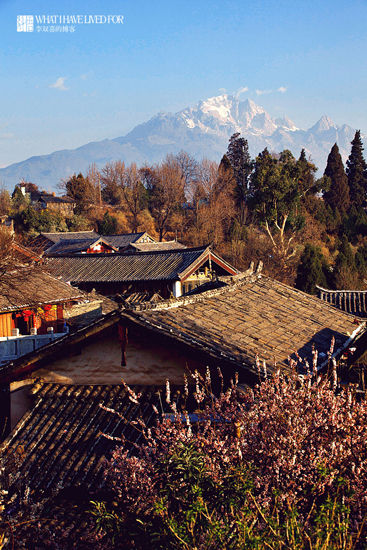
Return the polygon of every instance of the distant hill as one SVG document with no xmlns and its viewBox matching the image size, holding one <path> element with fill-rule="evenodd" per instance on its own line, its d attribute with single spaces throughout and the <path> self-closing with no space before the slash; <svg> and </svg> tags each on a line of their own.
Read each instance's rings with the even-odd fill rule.
<svg viewBox="0 0 367 550">
<path fill-rule="evenodd" d="M 46 155 L 33 157 L 0 169 L 0 181 L 10 190 L 22 178 L 49 190 L 56 189 L 60 180 L 69 176 L 75 172 L 85 172 L 90 164 L 95 163 L 99 168 L 110 161 L 123 160 L 127 163 L 135 162 L 139 164 L 157 162 L 163 159 L 167 153 L 176 153 L 183 149 L 199 160 L 204 157 L 219 161 L 227 148 L 229 137 L 235 132 L 239 132 L 248 140 L 250 152 L 254 157 L 267 146 L 270 151 L 279 152 L 284 149 L 290 149 L 296 157 L 303 147 L 318 167 L 323 171 L 332 145 L 337 141 L 344 161 L 350 153 L 350 144 L 356 130 L 345 124 L 339 127 L 325 115 L 317 123 L 307 130 L 300 129 L 287 117 L 273 119 L 265 110 L 249 99 L 242 101 L 230 95 L 222 95 L 199 102 L 196 106 L 187 108 L 177 113 L 160 113 L 144 123 L 137 126 L 125 136 L 96 142 L 92 142 L 72 150 L 62 150 Z"/>
</svg>

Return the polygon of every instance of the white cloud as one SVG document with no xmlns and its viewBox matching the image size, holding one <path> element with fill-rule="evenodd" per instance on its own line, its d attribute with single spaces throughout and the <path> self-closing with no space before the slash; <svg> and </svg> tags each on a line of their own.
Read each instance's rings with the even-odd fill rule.
<svg viewBox="0 0 367 550">
<path fill-rule="evenodd" d="M 257 95 L 264 95 L 273 93 L 273 90 L 264 90 L 256 89 L 256 91 L 255 91 Z"/>
<path fill-rule="evenodd" d="M 240 88 L 234 93 L 236 94 L 234 94 L 237 99 L 241 96 L 240 95 L 248 91 L 249 90 L 247 86 L 245 86 Z"/>
<path fill-rule="evenodd" d="M 0 134 L 0 139 L 3 140 L 7 140 L 12 139 L 16 136 L 12 133 L 2 133 L 4 134 Z"/>
<path fill-rule="evenodd" d="M 69 90 L 69 88 L 65 86 L 66 77 L 59 77 L 55 82 L 49 85 L 49 89 L 50 88 L 56 89 L 61 91 L 65 91 Z"/>
<path fill-rule="evenodd" d="M 277 90 L 269 89 L 263 89 L 265 90 L 256 89 L 256 94 L 259 95 L 266 95 L 278 92 L 280 93 L 284 93 L 288 90 L 287 89 L 285 86 L 281 86 L 276 89 Z"/>
<path fill-rule="evenodd" d="M 218 91 L 222 94 L 226 94 L 227 92 L 226 88 L 219 88 Z"/>
</svg>

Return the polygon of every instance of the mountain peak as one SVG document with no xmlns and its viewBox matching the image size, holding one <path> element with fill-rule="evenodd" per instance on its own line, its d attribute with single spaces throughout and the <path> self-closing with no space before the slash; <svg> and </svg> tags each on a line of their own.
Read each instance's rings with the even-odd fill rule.
<svg viewBox="0 0 367 550">
<path fill-rule="evenodd" d="M 323 132 L 327 131 L 331 129 L 335 129 L 337 130 L 338 128 L 334 121 L 327 116 L 328 115 L 323 115 L 310 130 L 310 132 Z"/>
<path fill-rule="evenodd" d="M 235 132 L 246 132 L 250 131 L 258 135 L 262 134 L 267 135 L 271 135 L 276 129 L 276 125 L 271 117 L 265 110 L 249 98 L 241 102 L 237 96 L 223 94 L 218 96 L 214 96 L 200 102 L 194 106 L 185 109 L 176 115 L 184 122 L 186 127 L 190 129 L 198 128 L 208 134 L 219 133 L 224 136 L 229 136 Z"/>
<path fill-rule="evenodd" d="M 265 110 L 259 106 L 252 100 L 248 98 L 242 101 L 236 96 L 228 94 L 222 94 L 217 96 L 213 96 L 201 101 L 191 108 L 187 108 L 180 112 L 200 112 L 205 114 L 218 116 L 223 119 L 230 117 L 238 116 L 239 111 L 242 113 L 247 112 L 253 116 L 265 113 Z"/>
<path fill-rule="evenodd" d="M 276 125 L 279 127 L 293 132 L 299 130 L 292 120 L 286 116 L 282 116 L 284 117 L 276 118 L 275 121 Z"/>
<path fill-rule="evenodd" d="M 176 113 L 163 112 L 138 125 L 125 135 L 114 139 L 90 143 L 70 151 L 60 151 L 14 164 L 0 170 L 0 178 L 9 190 L 22 178 L 47 188 L 55 188 L 59 179 L 68 177 L 73 173 L 83 172 L 94 162 L 99 168 L 109 162 L 121 159 L 127 164 L 133 162 L 138 164 L 159 162 L 169 153 L 174 154 L 183 149 L 198 159 L 203 158 L 219 161 L 228 147 L 228 139 L 238 131 L 248 142 L 250 154 L 255 157 L 265 147 L 274 151 L 291 150 L 294 155 L 298 156 L 302 148 L 306 149 L 318 167 L 323 170 L 331 146 L 337 141 L 344 161 L 350 152 L 350 144 L 356 131 L 345 125 L 340 128 L 328 117 L 324 115 L 310 130 L 300 130 L 286 115 L 274 120 L 267 111 L 249 98 L 240 99 L 237 95 L 223 94 L 210 97 Z"/>
<path fill-rule="evenodd" d="M 260 106 L 255 103 L 252 99 L 248 98 L 244 100 L 239 103 L 249 112 L 256 114 L 260 114 L 265 112 L 265 110 Z"/>
<path fill-rule="evenodd" d="M 203 113 L 215 116 L 224 120 L 227 120 L 231 115 L 231 111 L 233 106 L 233 102 L 234 98 L 225 94 L 221 95 L 212 97 L 200 102 L 198 106 Z"/>
</svg>

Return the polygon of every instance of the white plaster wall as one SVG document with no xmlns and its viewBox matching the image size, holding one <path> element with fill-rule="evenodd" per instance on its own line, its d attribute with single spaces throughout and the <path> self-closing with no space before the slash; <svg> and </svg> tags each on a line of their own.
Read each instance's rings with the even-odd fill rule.
<svg viewBox="0 0 367 550">
<path fill-rule="evenodd" d="M 181 281 L 174 281 L 173 286 L 173 293 L 176 298 L 180 297 L 182 294 L 182 288 Z"/>
<path fill-rule="evenodd" d="M 11 430 L 28 410 L 31 406 L 32 402 L 32 398 L 29 392 L 30 386 L 26 386 L 11 392 Z"/>
<path fill-rule="evenodd" d="M 129 341 L 126 352 L 127 366 L 121 367 L 121 348 L 117 338 L 110 335 L 104 339 L 83 346 L 82 354 L 54 361 L 45 369 L 39 370 L 34 373 L 34 377 L 50 382 L 82 384 L 120 384 L 122 378 L 129 384 L 164 384 L 167 378 L 174 384 L 183 384 L 183 374 L 187 371 L 187 367 L 191 369 L 200 368 L 201 364 L 193 360 L 188 360 L 172 347 L 165 346 L 158 344 L 147 344 L 142 340 L 132 339 L 129 335 Z"/>
</svg>

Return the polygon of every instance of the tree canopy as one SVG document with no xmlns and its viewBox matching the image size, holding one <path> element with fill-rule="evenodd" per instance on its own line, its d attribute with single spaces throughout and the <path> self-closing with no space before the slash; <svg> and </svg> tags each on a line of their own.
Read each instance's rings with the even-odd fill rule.
<svg viewBox="0 0 367 550">
<path fill-rule="evenodd" d="M 363 155 L 363 147 L 360 132 L 360 130 L 357 130 L 351 144 L 352 145 L 351 152 L 347 161 L 346 168 L 346 172 L 348 180 L 351 204 L 359 208 L 365 206 L 367 195 L 367 165 Z"/>
<path fill-rule="evenodd" d="M 317 294 L 316 284 L 317 285 L 324 287 L 328 286 L 325 274 L 325 261 L 319 248 L 309 243 L 307 243 L 302 254 L 297 268 L 296 287 L 301 290 L 310 294 Z"/>
<path fill-rule="evenodd" d="M 255 167 L 251 180 L 251 184 L 249 204 L 257 218 L 264 227 L 273 245 L 274 249 L 284 262 L 292 253 L 290 245 L 293 235 L 286 239 L 287 223 L 295 213 L 300 200 L 301 194 L 299 186 L 299 168 L 297 162 L 289 150 L 281 152 L 278 158 L 270 154 L 266 148 L 255 160 Z"/>
<path fill-rule="evenodd" d="M 226 156 L 228 158 L 233 170 L 234 177 L 236 182 L 236 191 L 235 195 L 236 199 L 236 203 L 239 210 L 241 223 L 244 223 L 244 215 L 249 188 L 250 182 L 250 178 L 253 168 L 253 164 L 249 152 L 247 140 L 240 136 L 240 133 L 235 133 L 230 138 Z"/>
<path fill-rule="evenodd" d="M 325 169 L 324 175 L 329 178 L 330 182 L 329 190 L 324 195 L 324 200 L 333 210 L 337 210 L 341 213 L 345 213 L 348 209 L 350 205 L 350 197 L 348 183 L 348 179 L 345 172 L 341 156 L 337 144 L 335 143 L 331 150 L 327 160 L 327 165 Z"/>
</svg>

